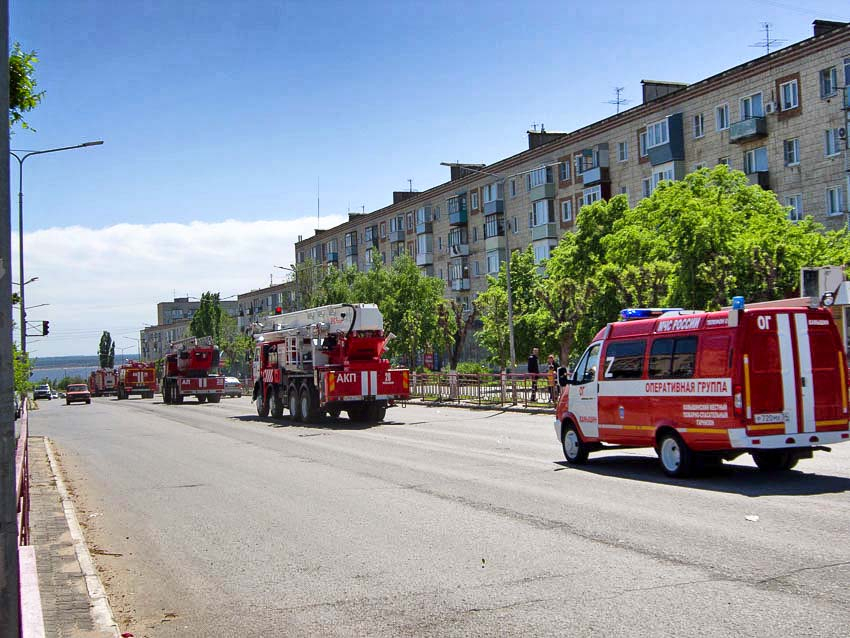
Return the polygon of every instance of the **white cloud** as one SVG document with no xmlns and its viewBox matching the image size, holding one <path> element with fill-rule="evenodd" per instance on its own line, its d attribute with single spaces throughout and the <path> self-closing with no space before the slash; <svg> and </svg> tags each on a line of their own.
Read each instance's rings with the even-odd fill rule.
<svg viewBox="0 0 850 638">
<path fill-rule="evenodd" d="M 96 353 L 102 330 L 109 330 L 116 342 L 116 347 L 136 351 L 127 335 L 135 339 L 144 325 L 156 323 L 156 303 L 187 295 L 197 297 L 208 289 L 229 296 L 268 286 L 271 274 L 279 284 L 288 273 L 273 266 L 294 263 L 294 243 L 299 235 L 312 236 L 316 218 L 306 217 L 292 220 L 167 223 L 148 225 L 119 224 L 99 229 L 76 226 L 35 231 L 24 235 L 25 278 L 39 277 L 25 289 L 29 322 L 50 320 L 50 336 L 28 340 L 28 348 L 36 357 Z M 323 227 L 332 227 L 346 220 L 341 216 L 328 216 L 323 221 Z M 13 241 L 13 264 L 18 265 L 17 241 Z M 39 304 L 50 304 L 40 308 L 31 308 Z"/>
</svg>

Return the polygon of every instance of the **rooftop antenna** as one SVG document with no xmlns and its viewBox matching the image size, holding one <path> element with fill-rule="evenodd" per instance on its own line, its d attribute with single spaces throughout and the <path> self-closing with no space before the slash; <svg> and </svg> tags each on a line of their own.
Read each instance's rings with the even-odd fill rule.
<svg viewBox="0 0 850 638">
<path fill-rule="evenodd" d="M 616 105 L 616 113 L 618 114 L 620 110 L 620 106 L 628 104 L 632 101 L 621 96 L 621 95 L 624 90 L 624 87 L 615 87 L 616 97 L 614 100 L 610 100 L 605 103 Z"/>
<path fill-rule="evenodd" d="M 538 126 L 536 122 L 532 123 L 532 128 L 533 132 L 537 133 L 537 126 Z"/>
<path fill-rule="evenodd" d="M 365 204 L 362 204 L 361 207 L 361 213 L 365 213 Z"/>
<path fill-rule="evenodd" d="M 770 38 L 770 29 L 772 24 L 768 22 L 762 22 L 761 26 L 765 33 L 765 38 L 759 42 L 749 45 L 751 47 L 765 48 L 767 56 L 770 52 L 771 46 L 786 42 L 788 41 L 784 39 Z"/>
<path fill-rule="evenodd" d="M 410 177 L 407 181 L 409 182 L 409 192 L 413 192 L 412 184 L 412 180 Z"/>
</svg>

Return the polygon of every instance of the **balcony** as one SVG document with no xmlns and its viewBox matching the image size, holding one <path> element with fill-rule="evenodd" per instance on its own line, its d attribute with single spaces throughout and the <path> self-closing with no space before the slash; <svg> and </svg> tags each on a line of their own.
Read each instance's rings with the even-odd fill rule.
<svg viewBox="0 0 850 638">
<path fill-rule="evenodd" d="M 427 266 L 433 264 L 433 252 L 423 252 L 417 254 L 416 259 L 416 266 Z"/>
<path fill-rule="evenodd" d="M 469 278 L 464 278 L 462 279 L 454 279 L 450 281 L 450 287 L 452 291 L 465 291 L 470 289 L 470 282 Z"/>
<path fill-rule="evenodd" d="M 449 224 L 452 226 L 464 225 L 467 224 L 468 218 L 466 210 L 462 210 L 458 211 L 449 213 Z"/>
<path fill-rule="evenodd" d="M 556 186 L 553 181 L 549 183 L 545 183 L 532 187 L 529 193 L 529 197 L 531 201 L 535 201 L 548 198 L 554 198 L 556 194 Z"/>
<path fill-rule="evenodd" d="M 536 241 L 546 239 L 557 238 L 558 223 L 546 223 L 532 228 L 532 241 Z"/>
<path fill-rule="evenodd" d="M 583 185 L 586 187 L 594 185 L 603 182 L 610 182 L 609 168 L 606 166 L 597 166 L 586 170 L 582 174 Z"/>
<path fill-rule="evenodd" d="M 766 118 L 762 116 L 758 116 L 745 119 L 730 125 L 729 138 L 730 143 L 739 143 L 766 136 L 767 134 Z"/>
<path fill-rule="evenodd" d="M 358 253 L 357 245 L 352 245 L 354 246 L 347 246 L 345 247 L 345 251 L 346 257 L 356 256 Z"/>
<path fill-rule="evenodd" d="M 502 250 L 506 249 L 506 239 L 503 232 L 502 234 L 485 238 L 485 251 Z"/>
<path fill-rule="evenodd" d="M 497 199 L 492 201 L 484 203 L 483 208 L 484 215 L 488 215 L 500 213 L 504 213 L 504 199 Z"/>
<path fill-rule="evenodd" d="M 402 230 L 391 231 L 388 236 L 390 243 L 396 243 L 405 241 L 405 232 L 402 228 Z"/>
<path fill-rule="evenodd" d="M 425 234 L 429 234 L 433 233 L 433 224 L 430 220 L 425 222 L 417 222 L 415 229 L 417 235 Z"/>
<path fill-rule="evenodd" d="M 337 252 L 328 252 L 327 255 L 327 261 L 328 263 L 337 264 L 339 260 L 339 256 Z"/>
<path fill-rule="evenodd" d="M 769 190 L 770 188 L 769 171 L 758 171 L 753 173 L 747 174 L 748 181 L 752 185 L 758 185 L 765 190 Z"/>
<path fill-rule="evenodd" d="M 448 246 L 448 250 L 450 257 L 460 257 L 469 255 L 469 245 L 464 243 L 460 243 L 458 244 L 452 244 Z"/>
</svg>

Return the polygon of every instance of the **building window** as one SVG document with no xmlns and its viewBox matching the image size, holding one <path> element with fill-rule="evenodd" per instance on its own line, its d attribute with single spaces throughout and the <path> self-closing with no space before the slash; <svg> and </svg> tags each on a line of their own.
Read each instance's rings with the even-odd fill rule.
<svg viewBox="0 0 850 638">
<path fill-rule="evenodd" d="M 542 245 L 535 245 L 534 249 L 535 259 L 535 263 L 539 264 L 550 257 L 550 247 L 547 243 Z"/>
<path fill-rule="evenodd" d="M 570 165 L 569 161 L 559 162 L 559 181 L 565 181 L 570 180 L 571 175 L 570 174 Z"/>
<path fill-rule="evenodd" d="M 435 221 L 439 221 L 440 219 L 440 207 L 439 205 L 434 207 L 434 219 Z"/>
<path fill-rule="evenodd" d="M 701 138 L 705 135 L 704 120 L 704 115 L 701 113 L 693 116 L 693 134 L 694 138 Z"/>
<path fill-rule="evenodd" d="M 442 251 L 443 247 L 442 242 L 442 237 L 440 236 L 438 236 L 438 250 Z"/>
<path fill-rule="evenodd" d="M 840 153 L 840 137 L 838 128 L 825 130 L 825 156 L 829 157 Z"/>
<path fill-rule="evenodd" d="M 582 195 L 582 206 L 590 205 L 591 204 L 602 199 L 601 194 L 601 184 L 593 187 L 589 188 L 583 190 Z"/>
<path fill-rule="evenodd" d="M 518 232 L 518 221 L 516 216 L 515 215 L 512 219 L 512 223 L 513 229 L 512 227 L 513 234 L 517 234 Z"/>
<path fill-rule="evenodd" d="M 730 167 L 731 169 L 731 162 L 729 157 L 721 157 L 723 158 L 719 158 L 717 163 L 718 165 L 722 164 Z"/>
<path fill-rule="evenodd" d="M 531 171 L 528 176 L 529 189 L 548 183 L 553 183 L 553 175 L 551 166 L 547 166 Z"/>
<path fill-rule="evenodd" d="M 628 142 L 627 141 L 623 142 L 618 142 L 618 162 L 624 162 L 628 160 Z"/>
<path fill-rule="evenodd" d="M 646 137 L 647 141 L 646 145 L 647 149 L 662 145 L 669 142 L 669 131 L 667 118 L 663 120 L 647 126 Z"/>
<path fill-rule="evenodd" d="M 471 194 L 471 207 L 473 210 L 477 210 L 479 206 L 477 205 L 479 204 L 478 197 L 478 192 L 474 190 Z"/>
<path fill-rule="evenodd" d="M 488 184 L 483 187 L 483 200 L 485 204 L 503 199 L 503 188 L 501 182 L 491 184 Z"/>
<path fill-rule="evenodd" d="M 652 191 L 651 178 L 646 178 L 642 180 L 642 193 L 643 197 L 649 197 Z"/>
<path fill-rule="evenodd" d="M 833 187 L 826 190 L 826 206 L 828 215 L 837 215 L 843 213 L 843 191 L 841 187 Z"/>
<path fill-rule="evenodd" d="M 486 256 L 486 260 L 487 272 L 490 274 L 495 274 L 499 272 L 500 266 L 500 260 L 498 251 L 489 251 Z"/>
<path fill-rule="evenodd" d="M 784 140 L 783 144 L 784 154 L 784 160 L 785 166 L 794 166 L 799 164 L 799 138 L 794 138 L 789 140 Z"/>
<path fill-rule="evenodd" d="M 516 185 L 516 181 L 515 179 L 511 179 L 510 184 L 510 193 L 512 198 L 517 196 L 517 192 Z"/>
<path fill-rule="evenodd" d="M 704 168 L 705 168 L 705 164 L 703 162 L 699 162 L 693 165 L 693 171 L 698 171 Z"/>
<path fill-rule="evenodd" d="M 472 231 L 472 241 L 477 243 L 478 239 L 478 228 L 477 226 L 473 226 Z"/>
<path fill-rule="evenodd" d="M 639 156 L 642 158 L 648 156 L 647 147 L 647 136 L 646 131 L 639 132 Z"/>
<path fill-rule="evenodd" d="M 572 221 L 572 200 L 566 200 L 561 203 L 562 215 L 562 222 L 568 222 Z"/>
<path fill-rule="evenodd" d="M 792 221 L 800 221 L 803 219 L 802 196 L 801 194 L 794 194 L 796 195 L 787 196 L 785 199 L 786 206 L 789 206 L 788 218 Z"/>
<path fill-rule="evenodd" d="M 475 276 L 479 276 L 481 274 L 480 269 L 480 262 L 476 260 L 477 261 L 473 261 L 473 273 Z"/>
<path fill-rule="evenodd" d="M 740 103 L 741 121 L 755 117 L 762 117 L 764 114 L 762 102 L 762 93 L 758 93 L 741 99 Z"/>
<path fill-rule="evenodd" d="M 673 167 L 667 167 L 653 172 L 651 180 L 652 190 L 656 188 L 661 181 L 671 181 L 675 180 L 675 172 Z"/>
<path fill-rule="evenodd" d="M 408 212 L 410 213 L 407 213 L 407 230 L 409 231 L 414 229 L 414 217 L 412 212 Z"/>
<path fill-rule="evenodd" d="M 820 79 L 820 94 L 822 98 L 827 98 L 836 95 L 838 87 L 837 67 L 833 67 L 821 70 L 819 75 Z"/>
<path fill-rule="evenodd" d="M 715 108 L 715 118 L 716 130 L 719 131 L 725 130 L 729 128 L 729 104 L 723 104 Z"/>
<path fill-rule="evenodd" d="M 750 174 L 767 171 L 768 169 L 767 159 L 768 159 L 766 146 L 747 151 L 744 155 L 744 171 L 746 174 Z"/>
<path fill-rule="evenodd" d="M 530 226 L 540 226 L 549 223 L 555 223 L 555 213 L 554 200 L 550 199 L 542 199 L 534 202 L 532 208 L 532 215 L 530 219 Z"/>
<path fill-rule="evenodd" d="M 784 111 L 796 108 L 799 106 L 798 81 L 796 79 L 783 83 L 780 86 L 780 109 Z"/>
</svg>

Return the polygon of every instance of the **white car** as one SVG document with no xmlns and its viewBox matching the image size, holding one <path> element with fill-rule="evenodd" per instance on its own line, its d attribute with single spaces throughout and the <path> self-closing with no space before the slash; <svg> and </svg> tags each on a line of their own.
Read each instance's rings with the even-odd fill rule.
<svg viewBox="0 0 850 638">
<path fill-rule="evenodd" d="M 224 390 L 224 396 L 231 397 L 241 397 L 243 393 L 243 388 L 241 383 L 236 377 L 225 377 Z"/>
</svg>

